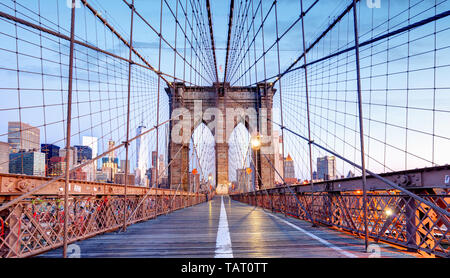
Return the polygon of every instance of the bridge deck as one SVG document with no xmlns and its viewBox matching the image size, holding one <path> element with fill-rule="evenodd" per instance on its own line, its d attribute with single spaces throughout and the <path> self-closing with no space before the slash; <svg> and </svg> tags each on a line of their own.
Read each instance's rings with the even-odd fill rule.
<svg viewBox="0 0 450 278">
<path fill-rule="evenodd" d="M 365 257 L 369 255 L 363 252 L 363 240 L 323 227 L 313 227 L 307 222 L 272 213 L 234 201 L 227 197 L 223 197 L 223 210 L 221 197 L 215 197 L 212 201 L 177 211 L 165 216 L 161 216 L 156 219 L 129 226 L 126 232 L 115 232 L 102 235 L 76 243 L 80 248 L 82 258 L 91 257 L 180 257 L 184 258 L 205 257 L 234 257 L 238 258 L 249 257 Z M 404 253 L 391 246 L 379 243 L 381 257 L 414 257 L 412 253 Z M 41 255 L 43 257 L 61 257 L 63 252 L 60 248 Z M 231 246 L 227 245 L 227 240 L 231 240 Z"/>
</svg>

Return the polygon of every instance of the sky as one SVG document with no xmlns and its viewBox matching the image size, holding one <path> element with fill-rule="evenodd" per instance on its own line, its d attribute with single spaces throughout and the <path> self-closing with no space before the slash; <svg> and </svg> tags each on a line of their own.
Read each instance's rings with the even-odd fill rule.
<svg viewBox="0 0 450 278">
<path fill-rule="evenodd" d="M 450 40 L 450 21 L 447 17 L 364 47 L 360 49 L 365 142 L 369 169 L 380 172 L 447 164 L 450 156 L 450 131 L 447 126 L 450 119 Z M 7 122 L 20 120 L 41 127 L 41 141 L 63 146 L 65 137 L 64 118 L 67 100 L 68 42 L 15 24 L 2 18 L 0 22 L 0 96 L 0 141 L 7 141 Z M 83 135 L 99 137 L 102 151 L 110 138 L 118 143 L 124 140 L 128 66 L 125 62 L 76 45 L 75 100 L 73 131 L 73 144 L 79 143 Z M 354 50 L 308 66 L 311 132 L 316 142 L 336 151 L 347 158 L 360 162 L 357 114 Z M 449 1 L 426 0 L 394 1 L 380 0 L 380 8 L 371 8 L 362 0 L 358 7 L 360 43 L 370 39 L 449 10 Z M 161 62 L 159 66 L 159 37 L 145 22 L 135 14 L 133 30 L 133 45 L 155 69 L 203 85 L 210 85 L 210 80 L 197 79 L 167 44 L 162 42 Z M 19 17 L 69 36 L 70 12 L 65 0 L 0 0 L 0 11 Z M 284 76 L 276 85 L 275 108 L 283 107 L 284 125 L 302 135 L 307 136 L 306 96 L 304 70 L 299 69 Z M 132 136 L 142 121 L 150 130 L 157 122 L 156 100 L 158 93 L 158 81 L 155 74 L 143 68 L 134 67 L 132 73 L 132 111 L 130 128 Z M 76 10 L 76 38 L 125 58 L 129 50 L 83 6 Z M 305 17 L 305 39 L 307 48 L 325 30 L 328 25 L 351 1 L 319 0 Z M 353 15 L 348 13 L 306 56 L 310 62 L 353 45 Z M 223 78 L 230 1 L 211 0 L 211 8 L 219 78 Z M 130 37 L 130 11 L 122 0 L 90 0 L 90 4 L 128 41 Z M 290 29 L 279 42 L 281 71 L 287 68 L 303 51 L 301 26 L 300 21 Z M 292 134 L 285 134 L 285 156 L 289 152 L 295 161 L 297 177 L 309 179 L 307 143 Z M 163 1 L 162 33 L 166 41 L 174 47 L 176 39 L 178 52 L 184 57 L 184 36 L 178 27 L 175 38 L 175 23 L 171 12 L 177 13 L 176 1 Z M 278 58 L 275 46 L 250 70 L 253 83 L 278 74 Z M 300 14 L 300 1 L 282 0 L 277 2 L 279 34 L 283 34 Z M 135 0 L 135 8 L 158 33 L 160 27 L 161 1 L 149 0 Z M 276 24 L 274 10 L 269 11 L 273 1 L 262 1 L 262 15 L 268 14 L 264 27 L 264 49 L 273 44 L 276 38 Z M 169 117 L 165 84 L 160 82 L 160 122 Z M 241 72 L 237 71 L 231 84 L 250 85 L 249 75 L 239 78 Z M 262 36 L 260 32 L 255 41 L 256 59 L 263 54 Z M 349 170 L 358 171 L 338 159 L 338 173 L 345 176 Z M 159 153 L 166 153 L 167 136 L 159 136 Z M 149 131 L 150 143 L 149 150 L 156 149 L 156 131 Z M 235 20 L 239 20 L 238 13 L 242 1 L 235 1 Z M 327 153 L 313 148 L 313 160 Z M 261 21 L 259 9 L 255 17 L 256 29 Z M 281 123 L 280 112 L 274 115 L 274 122 Z M 304 0 L 304 10 L 315 2 Z M 164 126 L 158 131 L 166 135 L 168 126 Z M 189 4 L 198 2 L 181 0 L 182 5 Z M 180 25 L 185 26 L 184 16 L 180 16 Z M 186 49 L 186 57 L 190 57 L 190 49 Z M 250 48 L 251 62 L 255 59 Z M 133 54 L 133 60 L 142 62 Z M 137 156 L 133 150 L 131 160 Z M 178 4 L 178 14 L 183 12 Z M 280 103 L 280 91 L 284 97 Z"/>
</svg>

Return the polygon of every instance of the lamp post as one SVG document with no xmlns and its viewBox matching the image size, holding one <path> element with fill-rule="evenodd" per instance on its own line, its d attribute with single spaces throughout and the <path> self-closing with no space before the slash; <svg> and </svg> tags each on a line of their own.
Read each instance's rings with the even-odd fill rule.
<svg viewBox="0 0 450 278">
<path fill-rule="evenodd" d="M 258 157 L 259 151 L 261 147 L 261 138 L 262 136 L 258 133 L 257 133 L 253 135 L 250 141 L 251 147 L 255 152 L 255 171 L 256 177 L 258 180 L 258 187 L 261 187 L 261 184 L 262 182 L 259 177 L 260 175 L 258 164 Z M 254 187 L 255 201 L 255 206 L 257 206 L 256 190 L 256 186 Z"/>
</svg>

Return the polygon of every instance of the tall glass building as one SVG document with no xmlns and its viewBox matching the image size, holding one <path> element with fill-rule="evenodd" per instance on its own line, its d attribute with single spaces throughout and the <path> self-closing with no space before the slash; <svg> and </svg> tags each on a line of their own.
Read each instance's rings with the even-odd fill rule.
<svg viewBox="0 0 450 278">
<path fill-rule="evenodd" d="M 38 176 L 45 176 L 45 154 L 40 152 L 21 152 L 17 153 L 10 153 L 9 157 L 10 161 L 9 166 L 9 172 L 15 174 L 20 174 Z"/>
<path fill-rule="evenodd" d="M 22 122 L 8 122 L 8 143 L 10 144 L 12 152 L 19 152 L 20 150 L 31 151 L 38 151 L 40 148 L 40 132 L 39 128 L 30 125 Z"/>
</svg>

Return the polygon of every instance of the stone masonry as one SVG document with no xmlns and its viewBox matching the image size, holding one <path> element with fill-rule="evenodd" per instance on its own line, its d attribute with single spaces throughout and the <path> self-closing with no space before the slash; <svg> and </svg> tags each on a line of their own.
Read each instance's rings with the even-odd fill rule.
<svg viewBox="0 0 450 278">
<path fill-rule="evenodd" d="M 172 188 L 188 191 L 189 185 L 189 139 L 196 127 L 203 122 L 211 131 L 215 139 L 216 169 L 216 185 L 228 185 L 228 139 L 234 128 L 242 121 L 251 135 L 258 132 L 263 135 L 261 151 L 252 151 L 252 157 L 261 176 L 256 175 L 255 184 L 257 188 L 266 188 L 273 187 L 275 174 L 268 160 L 274 165 L 273 147 L 271 143 L 272 129 L 272 114 L 273 96 L 276 90 L 268 83 L 262 83 L 252 87 L 230 87 L 228 83 L 215 83 L 209 87 L 186 86 L 182 83 L 174 83 L 174 88 L 165 88 L 169 98 L 170 114 L 174 120 L 170 122 L 169 161 L 175 160 L 169 165 L 169 181 Z"/>
</svg>

